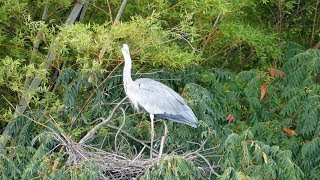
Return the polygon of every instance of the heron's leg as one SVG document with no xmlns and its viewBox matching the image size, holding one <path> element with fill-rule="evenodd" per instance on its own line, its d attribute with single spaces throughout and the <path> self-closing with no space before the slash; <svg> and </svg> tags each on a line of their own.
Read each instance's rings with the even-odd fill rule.
<svg viewBox="0 0 320 180">
<path fill-rule="evenodd" d="M 159 159 L 160 162 L 160 159 L 163 153 L 164 144 L 167 137 L 168 132 L 168 128 L 165 121 L 163 120 L 162 120 L 164 124 L 164 135 L 162 136 L 160 148 L 158 157 Z"/>
<path fill-rule="evenodd" d="M 151 137 L 151 143 L 150 148 L 151 146 L 150 151 L 150 160 L 153 156 L 153 147 L 154 133 L 154 115 L 152 114 L 150 114 L 151 126 L 151 133 L 150 131 Z"/>
</svg>

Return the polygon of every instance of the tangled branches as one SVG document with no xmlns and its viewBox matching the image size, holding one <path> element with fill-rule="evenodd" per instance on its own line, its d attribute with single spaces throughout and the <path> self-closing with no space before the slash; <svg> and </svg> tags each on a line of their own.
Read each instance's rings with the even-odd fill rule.
<svg viewBox="0 0 320 180">
<path fill-rule="evenodd" d="M 101 170 L 99 176 L 104 179 L 136 179 L 144 175 L 147 170 L 151 170 L 160 163 L 161 158 L 148 158 L 142 155 L 145 149 L 150 147 L 147 143 L 140 140 L 124 130 L 108 123 L 113 117 L 116 111 L 126 99 L 125 97 L 117 104 L 111 112 L 108 118 L 98 118 L 103 120 L 94 127 L 77 143 L 65 135 L 56 138 L 66 149 L 66 154 L 69 158 L 65 164 L 65 168 L 74 166 L 78 166 L 82 164 L 91 163 L 95 164 Z M 118 151 L 111 151 L 109 152 L 90 145 L 86 145 L 86 143 L 89 139 L 93 138 L 95 134 L 103 125 L 113 129 L 117 130 L 117 135 L 120 133 L 135 141 L 143 146 L 141 151 L 133 156 L 127 157 L 128 155 L 119 154 Z M 218 176 L 215 170 L 218 166 L 211 165 L 208 159 L 206 158 L 216 156 L 215 148 L 205 149 L 205 145 L 212 135 L 210 134 L 206 140 L 200 144 L 198 149 L 194 151 L 182 153 L 179 153 L 179 157 L 187 161 L 193 162 L 200 172 L 207 175 L 208 173 Z M 170 154 L 165 156 L 162 160 L 178 156 L 176 152 L 171 152 Z M 154 154 L 159 154 L 155 149 Z M 54 136 L 58 136 L 56 132 Z"/>
<path fill-rule="evenodd" d="M 131 160 L 126 157 L 119 155 L 115 153 L 112 153 L 88 146 L 84 146 L 81 144 L 73 142 L 67 145 L 67 153 L 69 158 L 66 164 L 68 166 L 73 166 L 78 165 L 82 163 L 93 163 L 99 167 L 102 171 L 100 175 L 102 179 L 130 179 L 134 178 L 139 177 L 144 174 L 145 170 L 151 167 L 156 163 L 156 159 L 137 159 Z"/>
<path fill-rule="evenodd" d="M 205 149 L 205 145 L 212 135 L 210 133 L 205 141 L 200 144 L 198 149 L 193 151 L 181 153 L 174 152 L 174 151 L 166 155 L 162 158 L 159 156 L 150 159 L 142 155 L 145 149 L 150 147 L 147 142 L 138 139 L 129 133 L 122 129 L 108 123 L 112 118 L 119 107 L 127 99 L 124 98 L 115 106 L 108 118 L 98 118 L 103 120 L 94 127 L 77 143 L 60 129 L 54 129 L 42 124 L 23 114 L 22 116 L 39 125 L 44 127 L 50 131 L 55 140 L 60 143 L 55 148 L 61 145 L 60 154 L 62 151 L 67 160 L 62 166 L 62 164 L 58 165 L 61 157 L 55 160 L 52 169 L 52 175 L 57 169 L 57 165 L 65 169 L 76 167 L 80 167 L 83 165 L 92 164 L 100 169 L 97 172 L 102 179 L 137 179 L 146 173 L 146 171 L 152 172 L 155 168 L 158 165 L 163 161 L 169 160 L 177 157 L 186 161 L 192 162 L 198 170 L 203 176 L 212 175 L 219 176 L 215 170 L 220 166 L 212 165 L 208 159 L 214 157 L 219 157 L 216 152 L 216 148 L 209 148 Z M 121 154 L 117 151 L 109 151 L 97 148 L 91 145 L 86 145 L 87 141 L 92 138 L 95 134 L 103 125 L 113 129 L 117 130 L 117 134 L 122 134 L 137 142 L 143 146 L 142 150 L 138 153 L 132 156 Z M 153 149 L 154 154 L 159 155 L 160 153 Z M 53 121 L 55 120 L 50 116 Z"/>
<path fill-rule="evenodd" d="M 159 158 L 152 158 L 152 159 L 140 157 L 141 153 L 144 149 L 134 158 L 130 158 L 117 154 L 114 152 L 109 152 L 89 146 L 84 145 L 77 143 L 73 142 L 67 144 L 67 153 L 69 158 L 66 164 L 68 166 L 73 166 L 78 165 L 82 163 L 93 163 L 99 167 L 102 170 L 100 174 L 101 178 L 106 179 L 137 179 L 143 175 L 147 170 L 152 170 L 159 162 Z M 203 174 L 210 173 L 215 174 L 213 175 L 217 176 L 219 175 L 214 170 L 220 166 L 211 165 L 207 159 L 210 156 L 214 156 L 215 148 L 207 149 L 203 149 L 203 147 L 206 142 L 204 142 L 198 150 L 182 154 L 180 157 L 188 161 L 192 161 Z M 167 155 L 162 159 L 171 158 L 177 155 L 174 153 L 169 154 L 171 155 Z"/>
</svg>

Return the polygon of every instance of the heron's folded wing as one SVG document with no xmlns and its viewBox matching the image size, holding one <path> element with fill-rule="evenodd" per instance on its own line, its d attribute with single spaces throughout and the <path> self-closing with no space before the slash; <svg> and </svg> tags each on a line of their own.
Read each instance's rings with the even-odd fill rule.
<svg viewBox="0 0 320 180">
<path fill-rule="evenodd" d="M 176 116 L 176 115 L 181 116 L 194 124 L 197 120 L 193 112 L 188 106 L 182 97 L 170 88 L 163 84 L 154 80 L 145 78 L 142 78 L 134 81 L 134 87 L 135 95 L 134 95 L 140 106 L 144 108 L 148 113 L 157 114 L 166 114 Z"/>
</svg>

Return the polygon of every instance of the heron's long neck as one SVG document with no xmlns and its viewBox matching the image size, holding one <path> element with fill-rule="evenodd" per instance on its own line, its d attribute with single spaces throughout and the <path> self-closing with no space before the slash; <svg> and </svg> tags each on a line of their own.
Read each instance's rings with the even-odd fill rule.
<svg viewBox="0 0 320 180">
<path fill-rule="evenodd" d="M 132 81 L 131 74 L 132 63 L 131 58 L 129 54 L 124 54 L 125 63 L 123 73 L 123 80 L 125 88 L 129 83 L 133 82 Z"/>
</svg>

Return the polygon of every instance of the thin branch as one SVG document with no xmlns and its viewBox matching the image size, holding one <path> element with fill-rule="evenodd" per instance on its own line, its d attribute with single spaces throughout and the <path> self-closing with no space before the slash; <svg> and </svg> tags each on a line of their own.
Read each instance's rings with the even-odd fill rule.
<svg viewBox="0 0 320 180">
<path fill-rule="evenodd" d="M 112 26 L 113 27 L 117 25 L 118 21 L 119 21 L 124 9 L 126 4 L 128 0 L 123 0 L 123 1 L 117 14 L 116 18 L 113 23 Z M 107 37 L 103 46 L 98 56 L 98 59 L 101 63 L 101 60 L 103 57 L 106 51 L 109 40 L 109 38 Z"/>
<path fill-rule="evenodd" d="M 126 117 L 125 114 L 125 112 L 123 108 L 120 108 L 123 114 L 123 117 L 124 119 L 122 124 L 118 130 L 115 136 L 114 144 L 115 148 L 115 151 L 118 152 L 117 149 L 117 138 L 119 134 L 120 130 L 122 130 L 123 125 L 124 127 Z"/>
<path fill-rule="evenodd" d="M 317 21 L 316 22 L 317 16 L 318 6 L 320 1 L 318 0 L 317 0 L 315 12 L 314 16 L 312 29 L 312 33 L 309 46 L 312 47 L 313 41 L 314 43 L 315 33 L 315 29 Z"/>
<path fill-rule="evenodd" d="M 61 159 L 59 156 L 58 158 L 54 160 L 54 163 L 51 170 L 50 176 L 51 176 L 52 178 L 55 173 L 58 167 L 59 163 Z M 65 149 L 65 147 L 62 147 L 59 152 L 59 153 L 63 153 Z"/>
<path fill-rule="evenodd" d="M 86 10 L 87 11 L 89 4 L 90 3 L 83 3 L 83 6 L 81 12 L 79 16 L 79 21 L 81 22 L 83 19 L 85 15 Z"/>
<path fill-rule="evenodd" d="M 182 39 L 187 42 L 190 47 L 195 51 L 200 53 L 201 51 L 197 49 L 194 47 L 193 46 L 189 40 L 188 40 L 182 35 L 178 33 L 174 33 L 172 34 L 177 35 Z"/>
<path fill-rule="evenodd" d="M 213 25 L 210 30 L 207 39 L 206 37 L 203 43 L 204 44 L 201 50 L 202 54 L 203 53 L 207 45 L 211 40 L 215 31 L 215 29 L 219 21 L 221 21 L 222 17 L 222 13 L 219 13 L 219 14 L 216 19 Z"/>
<path fill-rule="evenodd" d="M 139 158 L 140 158 L 140 157 L 144 150 L 145 150 L 146 146 L 144 146 L 137 156 L 129 163 L 131 164 L 132 163 Z"/>
<path fill-rule="evenodd" d="M 209 167 L 211 171 L 209 172 L 211 172 L 218 177 L 219 176 L 220 176 L 218 173 L 213 170 L 213 168 L 210 163 L 205 157 L 198 153 L 197 152 L 197 156 L 201 157 L 207 164 Z"/>
<path fill-rule="evenodd" d="M 106 0 L 107 2 L 109 13 L 110 21 L 113 22 L 113 20 L 111 8 L 109 0 Z"/>
<path fill-rule="evenodd" d="M 118 64 L 109 74 L 94 90 L 90 95 L 84 104 L 84 105 L 80 111 L 75 117 L 74 119 L 73 117 L 72 123 L 74 123 L 74 122 L 83 111 L 85 108 L 89 103 L 92 97 L 101 86 L 108 80 L 113 76 L 111 76 L 115 70 L 120 66 Z"/>
<path fill-rule="evenodd" d="M 98 124 L 85 135 L 79 142 L 79 144 L 83 144 L 88 140 L 93 137 L 93 136 L 100 128 L 108 123 L 113 117 L 116 111 L 128 97 L 123 98 L 116 106 L 115 106 L 111 112 L 111 113 L 108 118 L 103 120 L 103 121 Z"/>
<path fill-rule="evenodd" d="M 219 21 L 222 14 L 220 12 L 214 23 L 212 28 L 215 28 L 217 25 Z"/>
<path fill-rule="evenodd" d="M 43 31 L 43 29 L 40 29 L 37 33 L 33 48 L 31 55 L 32 56 L 34 56 L 37 52 L 39 48 L 40 43 L 40 39 L 42 35 Z M 45 21 L 46 21 L 46 20 L 48 16 L 48 0 L 45 5 L 43 14 L 42 15 L 42 19 L 40 20 Z"/>
<path fill-rule="evenodd" d="M 319 0 L 317 0 L 316 9 L 314 13 L 313 21 L 312 28 L 312 32 L 310 40 L 310 45 L 309 45 L 311 48 L 314 40 L 315 34 L 316 33 L 315 30 L 316 25 L 317 21 L 317 16 L 318 10 Z"/>
<path fill-rule="evenodd" d="M 196 154 L 203 150 L 205 145 L 209 139 L 210 139 L 212 134 L 214 133 L 210 132 L 209 132 L 208 136 L 204 141 L 196 151 L 188 153 L 185 155 L 184 156 L 184 157 L 194 155 L 192 154 Z"/>
<path fill-rule="evenodd" d="M 127 132 L 123 130 L 120 130 L 120 132 L 124 134 L 130 138 L 131 139 L 145 146 L 150 149 L 151 147 L 149 146 L 144 142 L 136 138 Z M 115 126 L 108 124 L 106 126 L 113 129 L 118 130 L 119 130 L 119 128 Z M 154 148 L 153 151 L 153 152 L 157 154 L 158 154 L 158 150 L 157 152 Z"/>
<path fill-rule="evenodd" d="M 51 128 L 50 127 L 45 125 L 41 123 L 36 121 L 33 119 L 29 117 L 24 114 L 22 114 L 22 116 L 35 123 L 36 124 L 46 128 L 47 129 L 49 129 L 57 139 L 59 141 L 64 145 L 67 144 L 66 139 L 67 141 L 67 137 L 63 134 L 61 132 L 61 134 L 64 138 L 64 139 L 55 131 Z M 13 109 L 15 109 L 13 105 L 11 104 L 9 100 L 2 95 L 3 97 Z M 4 144 L 1 144 L 1 142 L 0 142 L 0 146 L 3 146 L 4 148 Z"/>
<path fill-rule="evenodd" d="M 117 25 L 117 23 L 118 23 L 123 12 L 126 4 L 128 0 L 123 0 L 119 10 L 115 19 L 112 25 L 113 26 Z"/>
</svg>

